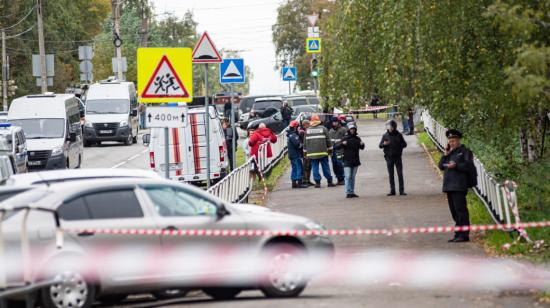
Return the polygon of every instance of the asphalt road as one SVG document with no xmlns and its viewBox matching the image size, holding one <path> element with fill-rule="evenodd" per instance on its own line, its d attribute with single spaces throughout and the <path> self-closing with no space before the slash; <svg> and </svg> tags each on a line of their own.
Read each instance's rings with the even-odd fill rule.
<svg viewBox="0 0 550 308">
<path fill-rule="evenodd" d="M 384 121 L 366 121 L 359 124 L 359 132 L 366 145 L 366 150 L 361 153 L 362 164 L 357 175 L 356 192 L 361 198 L 345 200 L 344 187 L 326 188 L 326 181 L 321 189 L 312 189 L 291 190 L 288 172 L 282 177 L 274 191 L 268 197 L 268 207 L 278 210 L 306 216 L 321 222 L 328 228 L 373 228 L 450 225 L 451 221 L 445 198 L 441 191 L 441 181 L 434 172 L 421 148 L 417 145 L 415 136 L 405 136 L 409 145 L 404 151 L 404 163 L 405 185 L 408 196 L 387 197 L 388 188 L 386 167 L 381 150 L 377 146 L 384 129 Z M 538 306 L 532 294 L 519 292 L 477 291 L 461 291 L 450 288 L 416 290 L 400 284 L 381 285 L 374 282 L 369 286 L 356 287 L 326 286 L 314 281 L 298 299 L 268 300 L 258 291 L 247 291 L 240 294 L 236 300 L 216 302 L 197 291 L 181 299 L 166 301 L 156 301 L 146 296 L 134 296 L 118 307 L 180 307 L 189 306 L 212 307 L 400 307 L 523 307 Z M 423 235 L 371 236 L 339 237 L 333 238 L 338 249 L 350 248 L 373 249 L 402 249 L 426 251 L 443 251 L 457 255 L 484 256 L 482 247 L 475 243 L 447 244 L 448 234 Z M 99 147 L 86 148 L 84 167 L 148 168 L 148 153 L 141 143 L 130 146 L 105 144 Z M 469 280 L 465 279 L 456 283 L 467 284 Z"/>
</svg>

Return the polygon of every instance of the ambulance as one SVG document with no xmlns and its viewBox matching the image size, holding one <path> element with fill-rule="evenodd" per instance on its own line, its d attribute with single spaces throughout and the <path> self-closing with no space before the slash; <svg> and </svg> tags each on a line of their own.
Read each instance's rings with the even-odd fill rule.
<svg viewBox="0 0 550 308">
<path fill-rule="evenodd" d="M 169 144 L 165 144 L 165 128 L 152 128 L 150 134 L 143 135 L 143 144 L 149 146 L 150 168 L 164 177 L 166 168 L 165 155 L 166 146 L 168 146 L 169 158 L 169 169 L 170 179 L 199 185 L 206 182 L 206 150 L 205 108 L 201 107 L 189 108 L 183 128 L 168 128 Z M 229 167 L 227 148 L 219 114 L 214 106 L 210 106 L 209 110 L 210 122 L 210 176 L 211 182 L 217 182 L 227 174 Z"/>
</svg>

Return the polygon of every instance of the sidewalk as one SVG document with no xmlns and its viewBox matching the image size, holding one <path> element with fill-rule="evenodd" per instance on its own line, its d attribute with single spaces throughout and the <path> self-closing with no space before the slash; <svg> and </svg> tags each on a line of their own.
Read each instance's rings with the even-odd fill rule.
<svg viewBox="0 0 550 308">
<path fill-rule="evenodd" d="M 290 170 L 280 179 L 278 185 L 268 197 L 267 206 L 280 211 L 306 216 L 324 224 L 328 228 L 379 228 L 453 225 L 445 196 L 441 191 L 442 184 L 421 147 L 417 143 L 416 136 L 405 136 L 408 145 L 403 154 L 405 189 L 407 196 L 385 196 L 389 191 L 387 170 L 382 150 L 377 147 L 384 130 L 384 120 L 358 120 L 358 133 L 366 145 L 366 150 L 361 151 L 361 164 L 356 179 L 356 192 L 361 198 L 346 199 L 343 185 L 328 189 L 324 178 L 322 184 L 323 188 L 292 189 L 289 177 Z M 408 249 L 423 250 L 440 250 L 484 256 L 483 248 L 471 242 L 456 244 L 446 242 L 453 234 L 440 234 L 395 235 L 390 237 L 384 235 L 345 237 L 334 237 L 337 247 Z"/>
</svg>

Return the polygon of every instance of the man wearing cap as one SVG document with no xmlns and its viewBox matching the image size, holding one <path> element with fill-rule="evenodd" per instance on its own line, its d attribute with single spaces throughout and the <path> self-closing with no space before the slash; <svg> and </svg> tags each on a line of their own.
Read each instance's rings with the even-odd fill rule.
<svg viewBox="0 0 550 308">
<path fill-rule="evenodd" d="M 389 176 L 390 191 L 386 196 L 393 196 L 396 194 L 394 177 L 394 168 L 396 169 L 398 177 L 400 195 L 406 195 L 404 188 L 402 157 L 403 150 L 407 145 L 402 134 L 397 129 L 397 123 L 395 120 L 391 120 L 386 123 L 387 132 L 382 137 L 379 146 L 383 150 Z"/>
<path fill-rule="evenodd" d="M 288 157 L 291 163 L 291 174 L 292 188 L 307 188 L 308 186 L 302 183 L 302 178 L 303 166 L 302 162 L 303 154 L 303 143 L 301 138 L 298 132 L 299 123 L 294 120 L 290 122 L 287 132 L 288 153 Z"/>
<path fill-rule="evenodd" d="M 337 180 L 337 185 L 344 185 L 344 180 L 343 155 L 343 148 L 339 147 L 343 137 L 348 133 L 346 128 L 342 126 L 341 121 L 338 117 L 334 116 L 331 118 L 332 123 L 332 127 L 329 132 L 329 136 L 331 140 L 334 150 L 331 156 L 333 171 Z M 338 150 L 335 149 L 338 147 Z"/>
<path fill-rule="evenodd" d="M 349 130 L 342 140 L 340 144 L 335 147 L 343 149 L 343 158 L 345 174 L 345 178 L 346 198 L 355 198 L 360 196 L 355 194 L 355 179 L 359 166 L 361 165 L 359 151 L 364 149 L 365 145 L 357 134 L 357 127 L 354 122 L 350 122 L 347 126 Z"/>
<path fill-rule="evenodd" d="M 452 217 L 455 222 L 456 226 L 470 226 L 466 197 L 468 190 L 471 186 L 469 178 L 469 173 L 475 167 L 473 161 L 473 155 L 471 151 L 461 144 L 460 140 L 462 136 L 461 132 L 455 129 L 450 129 L 445 133 L 448 139 L 448 143 L 445 149 L 444 155 L 439 162 L 439 168 L 444 171 L 443 182 L 443 190 L 447 195 L 448 202 Z M 469 241 L 469 231 L 455 232 L 454 237 L 448 242 L 465 242 Z"/>
<path fill-rule="evenodd" d="M 319 172 L 319 164 L 321 164 L 323 174 L 328 182 L 328 187 L 332 187 L 336 186 L 332 182 L 332 177 L 330 172 L 330 168 L 328 160 L 329 155 L 332 154 L 332 145 L 327 128 L 322 125 L 318 115 L 312 115 L 310 122 L 311 126 L 306 131 L 305 135 L 304 152 L 307 158 L 309 158 L 311 163 L 316 188 L 321 188 L 321 176 Z"/>
</svg>

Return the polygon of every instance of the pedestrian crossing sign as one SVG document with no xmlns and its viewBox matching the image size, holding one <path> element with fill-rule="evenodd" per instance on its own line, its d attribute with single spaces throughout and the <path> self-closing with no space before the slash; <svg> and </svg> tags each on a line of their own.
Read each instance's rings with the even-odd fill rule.
<svg viewBox="0 0 550 308">
<path fill-rule="evenodd" d="M 321 51 L 321 38 L 307 38 L 306 41 L 306 52 L 309 53 L 320 53 Z"/>
<path fill-rule="evenodd" d="M 192 52 L 190 48 L 139 48 L 137 53 L 138 75 L 138 92 L 140 102 L 147 103 L 189 102 L 192 101 L 192 61 L 191 56 Z"/>
<path fill-rule="evenodd" d="M 237 59 L 223 59 L 223 61 L 220 65 L 220 83 L 224 84 L 229 83 L 245 83 L 245 72 L 244 59 L 241 58 Z"/>
<path fill-rule="evenodd" d="M 282 80 L 285 81 L 296 81 L 296 67 L 283 67 L 282 70 Z"/>
</svg>

